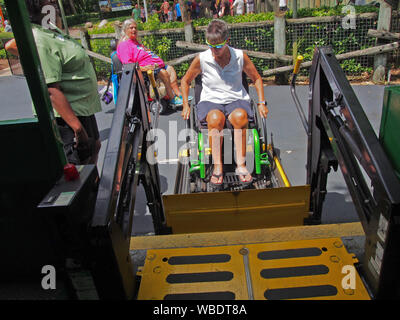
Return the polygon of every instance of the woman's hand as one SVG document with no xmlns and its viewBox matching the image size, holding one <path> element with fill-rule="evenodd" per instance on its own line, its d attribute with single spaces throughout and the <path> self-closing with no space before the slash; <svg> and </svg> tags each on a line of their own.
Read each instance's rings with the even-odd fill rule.
<svg viewBox="0 0 400 320">
<path fill-rule="evenodd" d="M 187 103 L 186 106 L 184 103 L 181 115 L 184 120 L 185 120 L 189 119 L 191 110 L 190 111 L 190 107 Z"/>
<path fill-rule="evenodd" d="M 261 103 L 263 104 L 259 104 L 257 105 L 258 107 L 259 112 L 261 116 L 261 117 L 266 118 L 267 118 L 268 113 L 269 111 L 266 105 L 266 104 Z"/>
<path fill-rule="evenodd" d="M 201 72 L 199 55 L 197 55 L 192 62 L 188 70 L 184 76 L 181 81 L 181 89 L 183 101 L 183 107 L 181 115 L 184 120 L 188 120 L 190 116 L 190 111 L 191 113 L 190 106 L 188 100 L 189 91 L 191 82 L 196 78 L 196 76 L 200 74 Z"/>
<path fill-rule="evenodd" d="M 154 70 L 156 69 L 156 65 L 147 65 L 145 66 L 140 66 L 140 70 L 143 72 L 147 72 L 149 70 Z"/>
</svg>

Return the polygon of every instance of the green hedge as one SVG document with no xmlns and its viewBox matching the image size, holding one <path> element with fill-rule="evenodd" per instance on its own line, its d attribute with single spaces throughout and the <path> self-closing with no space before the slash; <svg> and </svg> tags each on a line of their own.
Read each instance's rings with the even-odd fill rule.
<svg viewBox="0 0 400 320">
<path fill-rule="evenodd" d="M 113 19 L 121 17 L 126 17 L 131 15 L 131 10 L 122 10 L 124 11 L 108 12 L 100 12 L 84 13 L 75 15 L 71 15 L 66 17 L 67 21 L 69 27 L 83 24 L 89 21 L 93 22 L 105 19 Z"/>
<path fill-rule="evenodd" d="M 68 16 L 66 18 L 68 26 L 69 27 L 79 25 L 85 23 L 89 21 L 94 22 L 99 20 L 101 18 L 100 17 L 99 13 L 82 13 L 84 14 L 80 14 Z"/>
<path fill-rule="evenodd" d="M 345 16 L 342 12 L 343 5 L 335 7 L 307 8 L 298 9 L 298 18 L 325 16 Z M 237 23 L 254 22 L 265 21 L 274 19 L 274 12 L 265 12 L 261 13 L 241 15 L 237 16 L 227 16 L 220 18 L 231 24 Z M 145 23 L 138 22 L 138 30 L 153 30 L 177 28 L 184 28 L 184 22 L 175 21 L 163 23 L 158 20 L 158 15 L 149 16 L 149 21 Z M 372 5 L 366 5 L 364 6 L 354 6 L 357 14 L 369 12 L 379 12 L 379 8 Z M 210 18 L 199 18 L 192 21 L 194 27 L 207 26 L 212 19 Z M 112 25 L 108 24 L 103 28 L 90 31 L 92 33 L 110 33 L 114 32 Z M 113 19 L 122 21 L 121 22 L 130 17 L 130 12 L 126 16 L 120 15 L 119 19 Z M 289 10 L 287 14 L 287 18 L 293 18 L 293 11 Z M 85 21 L 80 23 L 87 22 Z"/>
<path fill-rule="evenodd" d="M 101 12 L 100 14 L 100 18 L 103 19 L 109 19 L 116 18 L 124 16 L 131 16 L 132 10 L 130 9 L 126 10 L 125 10 L 110 12 Z"/>
<path fill-rule="evenodd" d="M 3 47 L 3 44 L 2 39 L 11 39 L 13 38 L 13 34 L 11 33 L 1 32 L 1 29 L 0 31 L 0 59 L 5 59 L 7 58 L 5 50 Z"/>
</svg>

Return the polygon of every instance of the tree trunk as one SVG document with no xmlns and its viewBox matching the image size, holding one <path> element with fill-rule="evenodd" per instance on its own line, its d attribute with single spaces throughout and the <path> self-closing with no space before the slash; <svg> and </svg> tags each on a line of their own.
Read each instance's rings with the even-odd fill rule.
<svg viewBox="0 0 400 320">
<path fill-rule="evenodd" d="M 74 15 L 78 14 L 77 13 L 77 11 L 74 4 L 74 0 L 69 0 L 69 4 Z"/>
<path fill-rule="evenodd" d="M 186 1 L 183 0 L 179 0 L 180 8 L 182 17 L 182 21 L 186 23 L 190 22 L 190 17 L 188 15 L 186 7 Z"/>
</svg>

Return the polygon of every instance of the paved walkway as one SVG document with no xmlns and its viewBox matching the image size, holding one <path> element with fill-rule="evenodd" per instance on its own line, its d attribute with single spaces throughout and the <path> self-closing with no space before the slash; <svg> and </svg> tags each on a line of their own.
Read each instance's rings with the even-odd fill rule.
<svg viewBox="0 0 400 320">
<path fill-rule="evenodd" d="M 0 70 L 0 77 L 6 76 L 10 76 L 12 75 L 11 72 L 10 68 L 8 68 Z"/>
</svg>

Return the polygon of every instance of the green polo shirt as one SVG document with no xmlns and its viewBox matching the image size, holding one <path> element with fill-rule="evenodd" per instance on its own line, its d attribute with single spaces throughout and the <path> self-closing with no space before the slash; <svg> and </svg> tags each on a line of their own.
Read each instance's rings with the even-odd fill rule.
<svg viewBox="0 0 400 320">
<path fill-rule="evenodd" d="M 133 16 L 134 14 L 134 19 L 135 21 L 139 21 L 140 20 L 140 16 L 141 10 L 137 8 L 135 8 L 132 10 Z"/>
<path fill-rule="evenodd" d="M 101 111 L 101 105 L 98 93 L 97 78 L 94 70 L 89 58 L 84 49 L 78 42 L 68 37 L 52 31 L 48 30 L 33 24 L 33 33 L 46 83 L 49 84 L 58 82 L 63 92 L 77 116 L 89 116 Z M 59 116 L 55 110 L 55 116 Z"/>
</svg>

